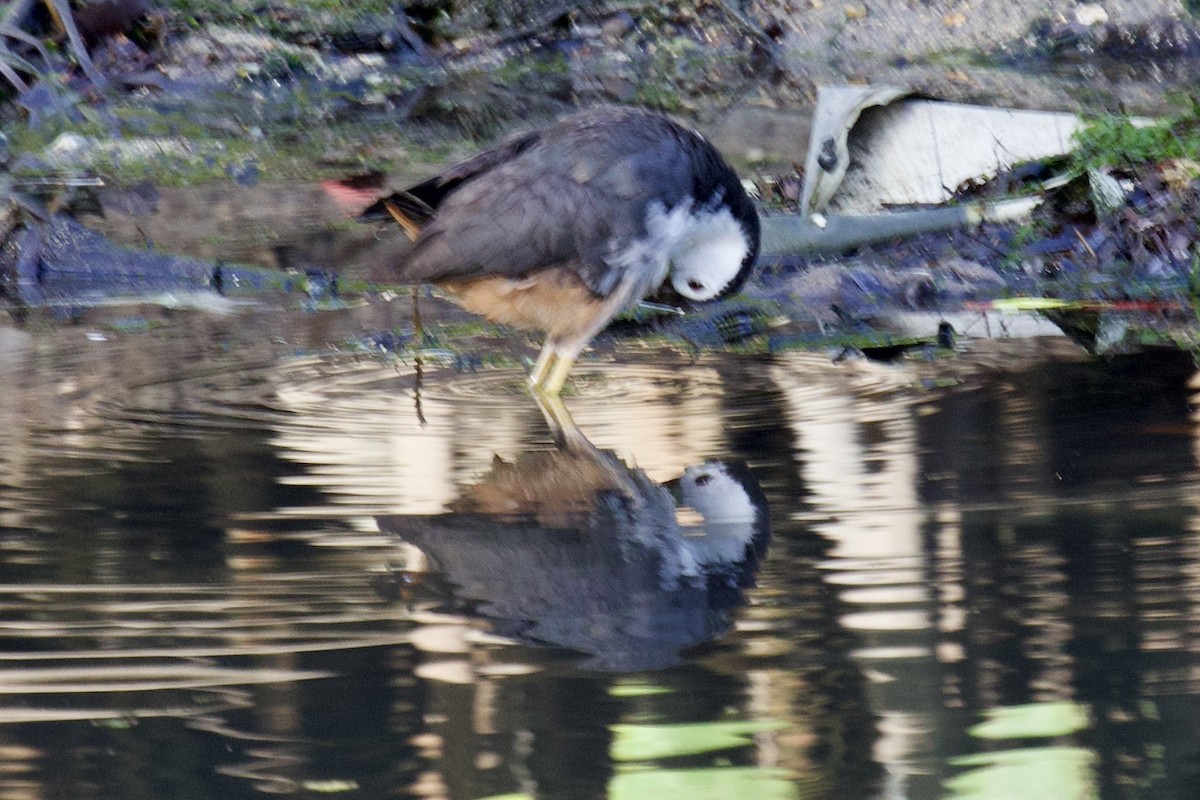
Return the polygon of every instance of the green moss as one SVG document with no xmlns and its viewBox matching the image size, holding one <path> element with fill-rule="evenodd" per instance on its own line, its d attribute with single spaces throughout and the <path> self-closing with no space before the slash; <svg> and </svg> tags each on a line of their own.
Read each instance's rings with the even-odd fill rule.
<svg viewBox="0 0 1200 800">
<path fill-rule="evenodd" d="M 1075 134 L 1076 148 L 1073 155 L 1073 166 L 1080 170 L 1109 167 L 1133 166 L 1179 158 L 1200 159 L 1200 96 L 1188 98 L 1186 108 L 1180 113 L 1146 125 L 1137 125 L 1130 117 L 1119 115 L 1107 115 L 1089 119 L 1085 127 Z"/>
<path fill-rule="evenodd" d="M 276 118 L 274 109 L 261 109 L 252 117 L 244 102 L 206 98 L 201 108 L 144 105 L 133 101 L 108 106 L 102 114 L 89 106 L 78 106 L 80 113 L 72 118 L 65 114 L 50 118 L 35 127 L 15 118 L 5 121 L 5 130 L 13 156 L 28 154 L 39 158 L 58 137 L 69 132 L 97 143 L 79 159 L 78 169 L 97 173 L 112 185 L 129 185 L 144 180 L 174 186 L 229 180 L 228 171 L 253 162 L 262 180 L 317 179 L 342 176 L 356 171 L 405 169 L 421 171 L 422 165 L 443 164 L 453 144 L 440 141 L 428 147 L 414 143 L 396 126 L 372 123 L 367 114 L 345 121 L 330 119 L 325 106 L 328 97 L 317 92 L 299 91 L 285 118 Z M 129 144 L 138 139 L 150 145 L 141 151 Z M 156 153 L 151 146 L 158 140 L 163 147 Z"/>
<path fill-rule="evenodd" d="M 256 0 L 174 0 L 169 9 L 182 26 L 198 28 L 206 24 L 217 24 L 262 31 L 274 35 L 286 35 L 306 32 L 315 35 L 354 29 L 365 19 L 394 13 L 392 0 L 358 0 L 352 3 L 341 0 L 274 0 L 268 8 Z"/>
<path fill-rule="evenodd" d="M 1040 237 L 1042 233 L 1038 222 L 1026 222 L 1017 227 L 1013 232 L 1008 248 L 1000 264 L 1002 270 L 1009 271 L 1017 269 L 1023 257 L 1026 246 Z"/>
<path fill-rule="evenodd" d="M 634 95 L 634 100 L 637 105 L 668 112 L 679 112 L 684 110 L 684 99 L 681 93 L 668 85 L 652 80 L 637 86 Z"/>
<path fill-rule="evenodd" d="M 722 96 L 738 85 L 749 67 L 743 52 L 727 48 L 705 46 L 690 36 L 680 35 L 653 41 L 648 56 L 635 57 L 635 68 L 638 80 L 633 99 L 636 104 L 669 112 L 680 112 L 694 106 L 697 98 Z"/>
<path fill-rule="evenodd" d="M 492 79 L 503 84 L 523 83 L 531 79 L 554 78 L 565 76 L 569 73 L 569 63 L 563 55 L 556 55 L 552 57 L 540 58 L 530 58 L 525 56 L 507 59 L 499 68 L 492 73 Z"/>
</svg>

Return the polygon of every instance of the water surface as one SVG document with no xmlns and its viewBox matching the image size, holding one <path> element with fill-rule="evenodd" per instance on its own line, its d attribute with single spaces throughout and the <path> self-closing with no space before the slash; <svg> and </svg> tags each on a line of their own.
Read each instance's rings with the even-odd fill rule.
<svg viewBox="0 0 1200 800">
<path fill-rule="evenodd" d="M 953 365 L 833 363 L 824 355 L 701 356 L 629 346 L 580 366 L 568 404 L 594 452 L 564 461 L 517 368 L 464 372 L 414 363 L 326 347 L 367 324 L 359 312 L 286 319 L 252 310 L 229 318 L 180 313 L 145 331 L 92 323 L 0 332 L 0 798 L 257 798 L 265 795 L 454 798 L 1192 798 L 1200 791 L 1200 693 L 1196 611 L 1200 598 L 1200 523 L 1195 424 L 1186 370 L 1115 370 L 1090 363 L 1061 340 L 979 345 Z M 706 534 L 676 496 L 684 470 L 715 461 L 746 465 L 770 524 Z M 520 486 L 588 474 L 625 488 L 577 492 L 570 512 L 533 506 Z"/>
</svg>

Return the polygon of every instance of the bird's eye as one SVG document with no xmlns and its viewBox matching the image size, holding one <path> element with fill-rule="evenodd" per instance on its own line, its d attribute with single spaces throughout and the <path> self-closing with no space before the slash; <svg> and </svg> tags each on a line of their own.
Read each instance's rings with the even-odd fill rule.
<svg viewBox="0 0 1200 800">
<path fill-rule="evenodd" d="M 711 475 L 707 474 L 701 474 L 696 476 L 694 480 L 695 485 L 699 486 L 703 486 L 708 484 L 712 479 Z"/>
<path fill-rule="evenodd" d="M 689 280 L 687 284 L 690 289 L 695 292 L 699 292 L 704 289 L 704 285 L 700 282 L 694 279 Z"/>
</svg>

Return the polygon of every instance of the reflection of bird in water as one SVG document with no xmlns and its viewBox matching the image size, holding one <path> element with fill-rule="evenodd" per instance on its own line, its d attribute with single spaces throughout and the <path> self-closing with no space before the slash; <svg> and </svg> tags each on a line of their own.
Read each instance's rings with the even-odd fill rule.
<svg viewBox="0 0 1200 800">
<path fill-rule="evenodd" d="M 742 602 L 742 590 L 752 582 L 770 537 L 766 503 L 760 488 L 744 467 L 712 461 L 688 468 L 679 480 L 680 508 L 669 489 L 577 436 L 569 448 L 525 454 L 512 463 L 496 460 L 491 471 L 453 503 L 446 514 L 430 517 L 396 516 L 378 518 L 380 528 L 417 546 L 456 588 L 458 597 L 478 602 L 477 611 L 494 622 L 496 632 L 528 642 L 551 644 L 589 653 L 586 668 L 612 670 L 660 668 L 677 663 L 679 650 L 713 639 L 729 629 L 732 609 Z"/>
<path fill-rule="evenodd" d="M 735 173 L 703 136 L 661 116 L 633 109 L 604 108 L 579 113 L 482 153 L 421 184 L 377 202 L 364 213 L 364 219 L 392 217 L 417 243 L 399 270 L 407 282 L 440 284 L 469 310 L 499 323 L 545 331 L 548 336 L 529 379 L 534 388 L 548 395 L 558 394 L 578 353 L 618 314 L 631 308 L 667 281 L 686 301 L 711 301 L 735 291 L 748 275 L 759 247 L 759 224 L 754 208 Z"/>
</svg>

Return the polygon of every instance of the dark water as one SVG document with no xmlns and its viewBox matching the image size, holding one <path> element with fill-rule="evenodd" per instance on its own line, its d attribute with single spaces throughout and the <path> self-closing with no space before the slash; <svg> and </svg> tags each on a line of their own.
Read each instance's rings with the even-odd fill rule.
<svg viewBox="0 0 1200 800">
<path fill-rule="evenodd" d="M 514 369 L 464 374 L 426 364 L 419 398 L 411 365 L 320 349 L 338 336 L 325 315 L 308 316 L 300 333 L 249 313 L 226 318 L 184 314 L 146 332 L 81 326 L 0 334 L 0 798 L 446 797 L 451 798 L 1189 798 L 1200 796 L 1200 475 L 1188 377 L 1174 369 L 1119 373 L 1085 362 L 1062 341 L 980 346 L 956 367 L 833 365 L 821 355 L 700 358 L 628 348 L 613 362 L 584 364 L 568 404 L 594 449 L 563 456 Z M 675 478 L 721 472 L 711 461 L 747 464 L 749 508 L 770 514 L 703 529 L 697 511 L 674 505 Z"/>
</svg>

